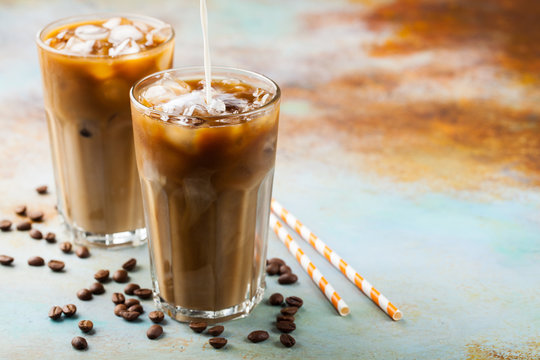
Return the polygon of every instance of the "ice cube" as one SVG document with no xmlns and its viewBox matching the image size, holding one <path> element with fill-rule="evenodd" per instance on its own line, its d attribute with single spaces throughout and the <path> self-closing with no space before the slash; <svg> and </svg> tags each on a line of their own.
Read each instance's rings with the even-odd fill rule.
<svg viewBox="0 0 540 360">
<path fill-rule="evenodd" d="M 234 94 L 226 93 L 220 93 L 215 95 L 215 97 L 222 101 L 225 107 L 223 113 L 233 114 L 237 114 L 248 110 L 249 104 L 246 99 L 238 98 Z"/>
<path fill-rule="evenodd" d="M 171 26 L 167 24 L 168 25 L 161 26 L 163 27 L 156 28 L 151 31 L 154 41 L 157 41 L 162 42 L 168 39 L 171 35 L 172 30 Z"/>
<path fill-rule="evenodd" d="M 69 31 L 65 29 L 65 30 L 60 31 L 56 36 L 56 38 L 60 40 L 64 39 L 64 38 L 68 32 Z"/>
<path fill-rule="evenodd" d="M 118 17 L 115 17 L 111 18 L 101 25 L 104 27 L 110 29 L 114 29 L 112 28 L 116 27 L 121 24 L 122 20 L 122 18 Z"/>
<path fill-rule="evenodd" d="M 71 37 L 66 44 L 65 50 L 66 49 L 74 53 L 82 55 L 87 55 L 92 53 L 93 48 L 95 41 L 96 40 L 82 40 L 77 37 Z"/>
<path fill-rule="evenodd" d="M 197 91 L 192 91 L 176 97 L 167 102 L 157 106 L 158 109 L 170 114 L 187 116 L 198 115 L 210 115 L 214 116 L 223 114 L 226 110 L 226 105 L 221 99 L 214 97 L 209 104 L 206 103 L 205 92 L 199 90 Z"/>
<path fill-rule="evenodd" d="M 194 105 L 196 104 L 192 105 L 189 108 L 185 109 L 184 108 L 183 115 L 186 116 L 192 116 L 194 112 L 198 107 L 198 105 Z"/>
<path fill-rule="evenodd" d="M 213 97 L 215 98 L 212 98 L 210 104 L 205 103 L 207 111 L 212 115 L 216 115 L 223 114 L 226 110 L 226 105 L 221 99 Z"/>
<path fill-rule="evenodd" d="M 154 43 L 153 35 L 152 31 L 150 32 L 148 32 L 145 37 L 146 40 L 145 45 L 146 46 L 148 47 L 153 45 Z"/>
<path fill-rule="evenodd" d="M 117 45 L 109 49 L 109 56 L 113 57 L 115 56 L 133 54 L 138 53 L 140 49 L 139 45 L 132 39 L 128 38 L 123 41 Z"/>
<path fill-rule="evenodd" d="M 170 88 L 165 86 L 159 85 L 154 85 L 149 87 L 142 93 L 142 97 L 146 100 L 153 105 L 156 105 L 160 103 L 167 102 L 173 99 L 177 94 Z"/>
<path fill-rule="evenodd" d="M 240 84 L 240 80 L 232 78 L 228 79 L 223 79 L 222 82 L 225 85 L 238 85 Z"/>
<path fill-rule="evenodd" d="M 159 105 L 155 107 L 160 110 L 169 114 L 191 116 L 196 108 L 197 106 L 201 106 L 204 102 L 204 96 L 201 91 L 193 91 L 176 97 L 165 103 Z"/>
<path fill-rule="evenodd" d="M 183 81 L 179 79 L 173 79 L 169 74 L 165 74 L 156 84 L 158 84 L 169 88 L 174 91 L 176 95 L 182 95 L 187 93 L 191 91 L 191 89 L 190 85 Z"/>
<path fill-rule="evenodd" d="M 109 40 L 111 43 L 118 44 L 123 43 L 125 40 L 130 39 L 135 41 L 139 40 L 143 38 L 143 34 L 135 27 L 131 25 L 120 25 L 113 27 L 110 31 Z"/>
<path fill-rule="evenodd" d="M 106 39 L 109 35 L 109 30 L 105 28 L 99 26 L 91 25 L 83 25 L 75 28 L 75 35 L 82 40 L 95 40 Z"/>
<path fill-rule="evenodd" d="M 264 94 L 264 91 L 260 88 L 258 88 L 254 91 L 253 96 L 254 98 L 258 98 L 260 96 Z"/>
<path fill-rule="evenodd" d="M 253 103 L 253 108 L 257 107 L 261 107 L 265 105 L 268 101 L 270 97 L 270 95 L 271 94 L 267 93 L 263 95 L 261 99 L 258 98 L 257 97 Z"/>
<path fill-rule="evenodd" d="M 140 31 L 143 33 L 148 33 L 149 31 L 149 26 L 143 22 L 137 21 L 133 21 L 133 25 Z"/>
</svg>

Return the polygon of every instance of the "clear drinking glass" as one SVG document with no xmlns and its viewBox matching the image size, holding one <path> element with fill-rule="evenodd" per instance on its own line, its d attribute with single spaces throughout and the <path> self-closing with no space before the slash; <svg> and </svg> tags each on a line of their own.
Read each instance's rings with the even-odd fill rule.
<svg viewBox="0 0 540 360">
<path fill-rule="evenodd" d="M 145 16 L 122 14 L 93 14 L 62 19 L 49 24 L 37 34 L 37 42 L 44 87 L 44 98 L 55 176 L 59 211 L 76 242 L 108 247 L 126 245 L 138 245 L 145 242 L 147 238 L 133 144 L 133 136 L 130 111 L 129 90 L 136 81 L 154 72 L 169 69 L 172 65 L 174 45 L 174 32 L 171 26 L 157 19 Z M 61 29 L 74 24 L 80 25 L 116 17 L 124 18 L 161 29 L 166 40 L 154 47 L 132 54 L 114 56 L 104 55 L 80 55 L 64 50 L 58 50 L 45 43 Z"/>
<path fill-rule="evenodd" d="M 136 83 L 131 92 L 132 113 L 137 163 L 141 181 L 146 223 L 149 234 L 149 247 L 155 300 L 158 306 L 176 320 L 185 321 L 202 318 L 212 321 L 220 321 L 246 316 L 261 299 L 265 288 L 265 269 L 268 222 L 276 150 L 280 95 L 280 89 L 272 80 L 252 72 L 230 68 L 213 67 L 212 79 L 235 79 L 270 92 L 271 101 L 251 111 L 238 114 L 214 117 L 211 125 L 206 117 L 180 116 L 173 122 L 161 120 L 166 114 L 148 107 L 140 102 L 142 91 L 165 76 L 183 80 L 204 79 L 204 67 L 170 69 L 150 76 Z"/>
</svg>

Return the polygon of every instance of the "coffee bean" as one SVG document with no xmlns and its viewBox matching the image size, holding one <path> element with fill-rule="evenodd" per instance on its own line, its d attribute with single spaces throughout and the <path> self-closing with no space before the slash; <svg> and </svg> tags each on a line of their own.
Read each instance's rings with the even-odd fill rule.
<svg viewBox="0 0 540 360">
<path fill-rule="evenodd" d="M 141 299 L 147 299 L 151 298 L 153 293 L 152 290 L 148 289 L 136 289 L 138 290 L 134 290 L 134 295 L 135 295 Z"/>
<path fill-rule="evenodd" d="M 94 282 L 89 288 L 90 292 L 95 295 L 100 295 L 104 293 L 105 292 L 105 288 L 104 287 L 101 283 L 97 282 Z"/>
<path fill-rule="evenodd" d="M 57 260 L 50 260 L 47 265 L 51 270 L 55 272 L 59 272 L 63 270 L 65 266 L 65 264 L 63 261 Z"/>
<path fill-rule="evenodd" d="M 140 313 L 133 311 L 124 311 L 121 313 L 121 317 L 130 322 L 136 320 L 140 315 Z"/>
<path fill-rule="evenodd" d="M 48 189 L 49 188 L 45 185 L 42 185 L 40 186 L 35 189 L 38 194 L 46 194 Z"/>
<path fill-rule="evenodd" d="M 273 293 L 269 298 L 269 303 L 272 305 L 277 306 L 281 306 L 283 302 L 284 298 L 282 294 L 278 293 Z"/>
<path fill-rule="evenodd" d="M 93 329 L 93 325 L 92 321 L 88 320 L 83 320 L 79 321 L 78 325 L 81 331 L 85 332 L 83 333 L 87 333 L 89 332 Z"/>
<path fill-rule="evenodd" d="M 0 230 L 4 232 L 10 231 L 11 230 L 12 222 L 8 220 L 1 220 L 0 223 Z"/>
<path fill-rule="evenodd" d="M 153 311 L 149 313 L 149 318 L 152 322 L 156 323 L 159 323 L 163 321 L 164 319 L 164 313 L 161 311 Z"/>
<path fill-rule="evenodd" d="M 279 268 L 279 274 L 282 275 L 288 273 L 292 273 L 292 269 L 289 266 L 285 265 L 281 265 Z"/>
<path fill-rule="evenodd" d="M 292 284 L 298 281 L 298 276 L 292 273 L 285 273 L 281 275 L 280 275 L 278 279 L 278 283 L 284 285 Z"/>
<path fill-rule="evenodd" d="M 20 205 L 15 208 L 15 212 L 17 215 L 24 216 L 26 213 L 27 207 L 24 205 Z"/>
<path fill-rule="evenodd" d="M 139 313 L 140 314 L 142 314 L 144 311 L 143 307 L 139 304 L 135 304 L 137 305 L 133 305 L 128 308 L 128 311 L 135 311 Z"/>
<path fill-rule="evenodd" d="M 47 233 L 44 237 L 45 240 L 49 243 L 54 243 L 56 242 L 56 238 L 55 234 L 51 232 L 47 232 Z"/>
<path fill-rule="evenodd" d="M 125 298 L 123 294 L 121 293 L 113 293 L 112 298 L 113 303 L 117 304 L 121 304 L 125 303 Z"/>
<path fill-rule="evenodd" d="M 117 316 L 121 316 L 122 312 L 127 311 L 127 308 L 125 304 L 117 304 L 114 309 L 114 314 Z"/>
<path fill-rule="evenodd" d="M 70 253 L 72 249 L 72 244 L 69 242 L 62 242 L 59 247 L 60 247 L 61 251 L 65 253 Z"/>
<path fill-rule="evenodd" d="M 130 283 L 124 289 L 124 293 L 128 295 L 134 295 L 134 291 L 140 289 L 140 287 L 138 284 Z"/>
<path fill-rule="evenodd" d="M 280 337 L 280 341 L 284 346 L 289 348 L 290 347 L 294 346 L 296 342 L 294 338 L 291 335 L 287 334 L 281 334 Z"/>
<path fill-rule="evenodd" d="M 293 306 L 289 307 L 282 308 L 281 311 L 280 309 L 281 314 L 286 315 L 295 315 L 298 310 L 298 308 Z"/>
<path fill-rule="evenodd" d="M 209 344 L 216 349 L 220 349 L 224 347 L 227 343 L 227 339 L 226 339 L 222 337 L 216 337 L 209 339 Z"/>
<path fill-rule="evenodd" d="M 220 325 L 219 325 L 211 327 L 207 330 L 208 334 L 209 334 L 215 337 L 220 335 L 224 330 L 224 327 Z"/>
<path fill-rule="evenodd" d="M 35 256 L 28 259 L 28 265 L 33 266 L 42 266 L 45 264 L 44 259 L 38 256 Z"/>
<path fill-rule="evenodd" d="M 86 339 L 82 337 L 77 336 L 72 339 L 71 343 L 74 348 L 78 350 L 83 350 L 87 349 L 88 345 Z"/>
<path fill-rule="evenodd" d="M 10 265 L 14 260 L 14 258 L 6 255 L 0 255 L 0 264 L 6 266 Z"/>
<path fill-rule="evenodd" d="M 122 270 L 118 270 L 112 275 L 113 280 L 119 283 L 124 283 L 128 281 L 129 279 L 128 273 L 124 270 L 120 269 Z"/>
<path fill-rule="evenodd" d="M 207 323 L 206 322 L 192 321 L 189 324 L 189 326 L 193 331 L 197 333 L 201 333 L 206 329 L 207 325 Z"/>
<path fill-rule="evenodd" d="M 56 320 L 60 318 L 63 312 L 61 307 L 57 306 L 53 306 L 49 311 L 48 315 L 50 319 Z"/>
<path fill-rule="evenodd" d="M 31 229 L 29 233 L 30 237 L 34 239 L 39 240 L 43 238 L 43 235 L 39 230 L 35 229 Z"/>
<path fill-rule="evenodd" d="M 271 263 L 267 265 L 266 270 L 267 274 L 271 276 L 276 275 L 279 271 L 280 266 L 276 263 Z"/>
<path fill-rule="evenodd" d="M 89 289 L 82 289 L 77 292 L 77 296 L 80 300 L 85 301 L 91 300 L 93 296 Z"/>
<path fill-rule="evenodd" d="M 94 279 L 100 282 L 105 282 L 109 280 L 109 271 L 104 269 L 100 269 L 102 270 L 98 270 L 94 275 Z"/>
<path fill-rule="evenodd" d="M 140 301 L 134 298 L 128 298 L 130 299 L 126 299 L 124 303 L 128 308 L 135 305 L 139 305 L 140 303 Z"/>
<path fill-rule="evenodd" d="M 62 309 L 63 312 L 66 317 L 70 317 L 74 315 L 76 313 L 77 309 L 77 307 L 73 304 L 66 304 Z"/>
<path fill-rule="evenodd" d="M 86 246 L 82 246 L 76 249 L 76 255 L 80 258 L 87 258 L 90 256 L 90 252 L 88 248 Z"/>
<path fill-rule="evenodd" d="M 268 339 L 269 337 L 269 333 L 266 331 L 262 330 L 258 330 L 250 333 L 247 337 L 251 342 L 256 343 L 264 341 Z"/>
<path fill-rule="evenodd" d="M 292 297 L 287 297 L 285 300 L 288 305 L 293 306 L 298 308 L 302 307 L 303 303 L 303 301 L 300 297 L 294 296 L 290 296 Z"/>
<path fill-rule="evenodd" d="M 267 264 L 275 263 L 279 265 L 279 266 L 287 264 L 285 262 L 285 261 L 279 258 L 272 258 L 268 260 L 267 259 Z"/>
<path fill-rule="evenodd" d="M 276 324 L 276 328 L 280 331 L 284 333 L 289 333 L 295 330 L 296 328 L 296 326 L 294 322 L 284 321 L 278 321 Z"/>
<path fill-rule="evenodd" d="M 146 334 L 149 339 L 156 339 L 162 335 L 163 333 L 163 329 L 160 325 L 154 324 L 148 329 Z"/>
<path fill-rule="evenodd" d="M 276 317 L 276 321 L 278 322 L 283 321 L 293 322 L 295 321 L 295 317 L 292 315 L 285 315 L 281 314 Z"/>
<path fill-rule="evenodd" d="M 127 271 L 131 271 L 136 267 L 137 261 L 135 258 L 131 258 L 122 265 L 122 268 Z"/>
<path fill-rule="evenodd" d="M 32 224 L 28 221 L 23 221 L 19 223 L 18 223 L 16 227 L 17 230 L 20 231 L 27 231 L 31 229 L 32 228 Z"/>
<path fill-rule="evenodd" d="M 40 222 L 43 220 L 44 214 L 42 211 L 37 210 L 33 210 L 28 212 L 28 216 L 32 221 L 36 222 Z"/>
</svg>

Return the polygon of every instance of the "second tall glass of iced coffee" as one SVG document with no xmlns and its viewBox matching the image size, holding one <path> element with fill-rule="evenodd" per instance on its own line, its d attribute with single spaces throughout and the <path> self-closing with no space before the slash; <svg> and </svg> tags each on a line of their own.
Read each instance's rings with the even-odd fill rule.
<svg viewBox="0 0 540 360">
<path fill-rule="evenodd" d="M 170 68 L 173 60 L 174 34 L 171 26 L 153 18 L 136 15 L 126 15 L 94 14 L 63 19 L 46 26 L 38 35 L 37 41 L 44 86 L 44 96 L 55 175 L 58 200 L 58 209 L 70 231 L 74 234 L 75 241 L 104 246 L 135 245 L 142 243 L 146 240 L 140 188 L 135 161 L 129 99 L 129 90 L 136 81 L 154 72 Z"/>
<path fill-rule="evenodd" d="M 204 69 L 200 67 L 171 70 L 152 75 L 140 81 L 131 91 L 133 124 L 137 162 L 143 193 L 143 200 L 148 231 L 153 284 L 158 305 L 176 320 L 185 321 L 200 318 L 222 320 L 245 316 L 260 300 L 263 295 L 269 208 L 273 177 L 277 137 L 280 91 L 274 82 L 260 74 L 229 68 L 212 68 L 212 97 L 209 103 L 204 96 Z"/>
</svg>

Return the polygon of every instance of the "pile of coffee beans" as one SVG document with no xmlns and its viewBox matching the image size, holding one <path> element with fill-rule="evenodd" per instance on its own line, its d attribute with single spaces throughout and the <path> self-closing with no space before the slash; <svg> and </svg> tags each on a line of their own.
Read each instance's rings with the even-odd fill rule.
<svg viewBox="0 0 540 360">
<path fill-rule="evenodd" d="M 63 314 L 67 317 L 72 317 L 77 311 L 77 307 L 73 304 L 68 304 L 63 307 L 58 306 L 54 306 L 50 309 L 48 314 L 49 318 L 53 319 L 54 320 L 58 320 L 61 316 Z"/>
<path fill-rule="evenodd" d="M 210 328 L 205 333 L 213 337 L 208 341 L 211 346 L 216 349 L 221 349 L 227 344 L 228 340 L 223 337 L 219 337 L 225 329 L 223 325 L 217 325 Z M 208 326 L 206 322 L 202 321 L 193 321 L 189 323 L 189 327 L 196 333 L 200 334 L 204 332 Z"/>
<path fill-rule="evenodd" d="M 120 268 L 113 273 L 106 269 L 100 269 L 96 271 L 93 277 L 94 282 L 87 288 L 80 289 L 76 294 L 77 298 L 83 301 L 91 301 L 95 295 L 100 295 L 106 292 L 105 285 L 112 280 L 116 283 L 129 283 L 124 287 L 124 293 L 116 292 L 112 294 L 112 301 L 114 305 L 114 314 L 126 322 L 140 322 L 145 309 L 139 300 L 152 299 L 153 291 L 130 282 L 129 272 L 137 268 L 137 259 L 131 258 L 122 264 Z M 268 304 L 281 308 L 276 317 L 275 326 L 280 333 L 280 341 L 283 346 L 289 348 L 295 345 L 296 339 L 289 334 L 296 330 L 296 316 L 303 303 L 301 298 L 294 296 L 285 297 L 278 293 L 273 293 L 267 300 Z M 14 210 L 16 215 L 23 218 L 15 227 L 20 231 L 28 231 L 29 236 L 35 240 L 45 239 L 49 244 L 57 241 L 55 233 L 51 232 L 44 233 L 32 226 L 43 221 L 45 216 L 41 210 L 29 210 L 26 205 L 19 205 Z M 188 324 L 192 331 L 199 334 L 205 334 L 209 336 L 208 344 L 216 349 L 224 348 L 228 342 L 227 338 L 221 336 L 225 330 L 224 325 L 215 325 L 208 328 L 208 324 L 203 321 L 194 321 Z M 284 285 L 296 283 L 298 278 L 281 258 L 272 258 L 266 261 L 266 271 L 269 276 L 278 275 L 278 283 Z M 146 330 L 146 336 L 151 340 L 159 339 L 163 334 L 164 330 L 160 324 L 164 321 L 165 316 L 162 311 L 156 310 L 148 313 L 148 318 L 153 324 Z M 63 316 L 67 318 L 74 316 L 78 308 L 73 304 L 67 304 L 62 307 L 55 305 L 48 311 L 48 317 L 53 321 L 59 320 Z M 60 242 L 59 249 L 66 254 L 70 254 L 74 250 L 76 255 L 82 259 L 90 257 L 90 250 L 84 246 L 80 246 L 74 249 L 71 242 Z M 270 338 L 269 332 L 265 330 L 254 330 L 247 335 L 247 339 L 253 343 L 264 342 Z M 88 335 L 92 335 L 94 326 L 92 320 L 84 319 L 78 322 L 79 330 Z M 77 336 L 70 341 L 75 350 L 86 350 L 89 342 L 83 337 Z M 51 259 L 47 263 L 48 267 L 54 272 L 63 272 L 66 264 L 60 260 Z M 28 266 L 45 266 L 45 260 L 39 256 L 33 256 L 28 259 Z M 0 220 L 0 230 L 4 232 L 11 231 L 13 224 L 12 220 Z M 0 265 L 11 266 L 15 259 L 7 255 L 0 255 Z M 35 190 L 40 194 L 47 194 L 47 186 L 41 186 Z M 124 295 L 133 296 L 128 298 Z"/>
<path fill-rule="evenodd" d="M 272 258 L 266 261 L 266 273 L 270 276 L 279 275 L 278 279 L 278 283 L 282 285 L 287 285 L 291 284 L 296 283 L 298 279 L 297 275 L 293 273 L 291 268 L 286 265 L 285 261 L 279 258 Z"/>
<path fill-rule="evenodd" d="M 277 306 L 281 307 L 280 312 L 276 318 L 276 328 L 281 332 L 280 341 L 283 346 L 290 348 L 296 344 L 295 338 L 288 334 L 296 330 L 295 315 L 302 306 L 304 301 L 299 297 L 293 296 L 285 298 L 281 293 L 273 293 L 268 299 L 268 304 L 272 306 Z M 208 343 L 216 349 L 221 349 L 227 344 L 228 340 L 223 337 L 219 337 L 223 332 L 225 328 L 221 325 L 217 325 L 207 329 L 208 324 L 203 321 L 192 321 L 188 324 L 192 331 L 199 334 L 205 333 L 211 336 Z M 270 338 L 269 332 L 265 330 L 256 330 L 251 332 L 247 335 L 247 339 L 253 343 L 264 342 Z"/>
<path fill-rule="evenodd" d="M 22 204 L 15 207 L 14 212 L 20 220 L 15 226 L 16 230 L 21 231 L 28 231 L 31 238 L 38 240 L 44 238 L 42 232 L 36 229 L 33 229 L 33 224 L 42 222 L 45 215 L 43 211 L 34 209 L 29 210 L 26 205 Z M 5 219 L 0 221 L 0 231 L 4 232 L 11 231 L 13 223 L 11 220 Z M 43 185 L 36 188 L 37 192 L 42 195 L 47 193 L 47 185 Z M 49 233 L 52 234 L 45 237 L 48 242 L 54 242 L 55 238 L 54 233 Z"/>
<path fill-rule="evenodd" d="M 295 317 L 298 311 L 303 305 L 303 300 L 299 297 L 295 296 L 291 296 L 284 299 L 283 295 L 279 293 L 275 293 L 270 296 L 268 301 L 271 306 L 281 306 L 280 312 L 276 317 L 276 328 L 283 333 L 280 337 L 280 342 L 286 347 L 291 347 L 295 345 L 296 341 L 289 333 L 293 332 L 296 328 Z"/>
<path fill-rule="evenodd" d="M 127 322 L 131 322 L 140 321 L 140 316 L 144 313 L 144 309 L 139 299 L 146 300 L 152 298 L 153 293 L 151 289 L 142 288 L 137 284 L 131 283 L 125 286 L 124 292 L 126 295 L 137 296 L 138 298 L 127 298 L 122 292 L 114 292 L 111 297 L 114 306 L 114 314 Z M 133 271 L 136 267 L 138 261 L 132 257 L 122 265 L 122 269 L 116 270 L 111 278 L 109 269 L 100 269 L 95 273 L 93 277 L 96 281 L 88 288 L 83 288 L 77 292 L 77 297 L 83 301 L 89 301 L 93 299 L 93 295 L 99 295 L 105 293 L 105 285 L 112 280 L 117 283 L 126 283 L 129 279 L 128 271 Z M 160 311 L 152 311 L 148 316 L 150 320 L 154 324 L 149 327 L 146 333 L 147 337 L 152 340 L 160 338 L 163 333 L 163 327 L 159 325 L 164 319 L 164 314 Z M 88 346 L 87 340 L 82 337 L 78 336 L 72 339 L 72 346 L 78 350 L 85 350 Z M 93 322 L 89 320 L 81 320 L 78 325 L 81 331 L 90 335 L 93 328 Z M 54 306 L 49 313 L 55 316 L 58 311 Z"/>
<path fill-rule="evenodd" d="M 15 207 L 14 214 L 22 221 L 18 221 L 14 228 L 19 231 L 27 231 L 31 239 L 38 240 L 44 239 L 47 243 L 53 244 L 57 242 L 56 234 L 49 231 L 45 233 L 33 226 L 37 223 L 42 223 L 45 219 L 45 215 L 43 211 L 34 209 L 29 209 L 26 205 L 22 204 Z M 50 260 L 47 264 L 52 271 L 59 272 L 64 271 L 65 263 L 59 260 Z M 0 220 L 0 231 L 4 232 L 8 232 L 12 230 L 13 221 L 8 219 Z M 27 260 L 30 266 L 41 266 L 45 265 L 44 259 L 38 256 L 34 256 Z M 80 258 L 86 258 L 90 256 L 90 252 L 87 247 L 81 246 L 76 249 L 76 255 Z M 0 255 L 0 264 L 6 266 L 11 265 L 15 261 L 13 257 L 6 255 Z M 64 253 L 71 253 L 73 247 L 71 242 L 62 242 L 59 249 Z M 35 189 L 38 194 L 43 195 L 48 194 L 48 187 L 44 184 Z"/>
</svg>

